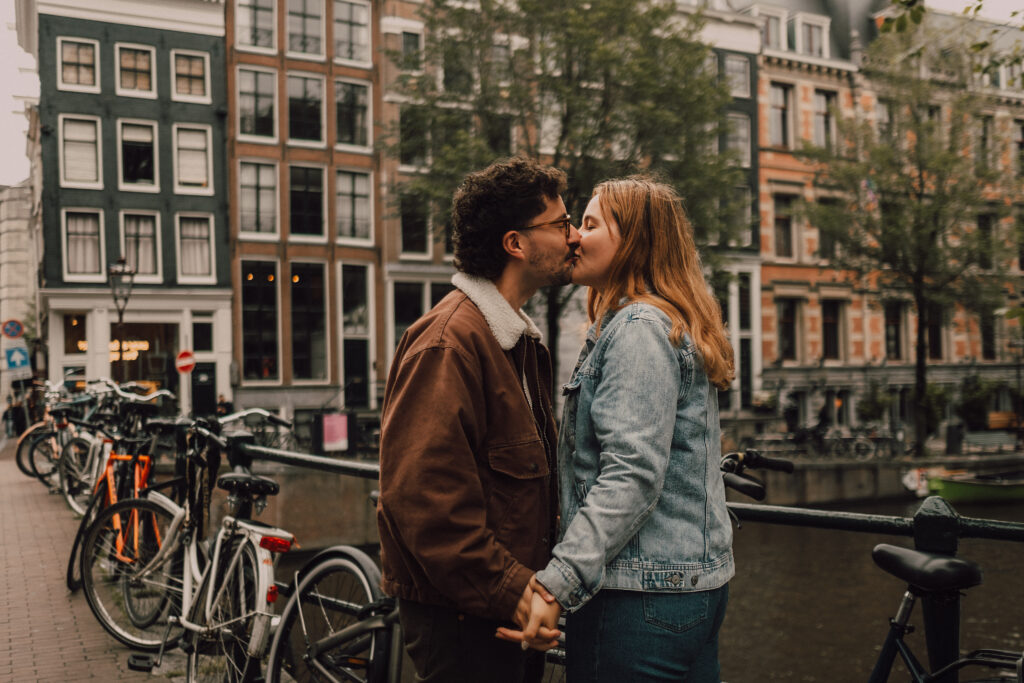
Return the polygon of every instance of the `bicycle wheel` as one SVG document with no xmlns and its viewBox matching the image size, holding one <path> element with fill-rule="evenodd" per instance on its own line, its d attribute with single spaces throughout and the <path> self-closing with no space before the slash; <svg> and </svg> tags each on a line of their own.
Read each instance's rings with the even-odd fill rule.
<svg viewBox="0 0 1024 683">
<path fill-rule="evenodd" d="M 89 441 L 81 437 L 74 437 L 63 449 L 58 462 L 58 478 L 60 489 L 66 501 L 71 509 L 78 514 L 84 514 L 90 500 L 95 483 L 95 473 L 89 456 L 91 451 L 92 445 Z"/>
<path fill-rule="evenodd" d="M 267 683 L 302 683 L 324 680 L 306 659 L 307 643 L 314 642 L 356 622 L 360 610 L 366 605 L 380 598 L 379 571 L 367 556 L 353 554 L 349 556 L 331 556 L 316 565 L 301 579 L 298 587 L 286 604 L 271 647 L 267 668 Z M 345 643 L 319 654 L 317 663 L 333 673 L 342 665 L 350 669 L 356 668 L 355 662 L 364 661 L 368 666 L 371 655 L 372 637 L 354 643 Z M 339 672 L 336 677 L 341 680 L 351 680 Z"/>
<path fill-rule="evenodd" d="M 211 629 L 211 633 L 191 634 L 187 637 L 193 641 L 189 648 L 186 679 L 189 683 L 241 683 L 254 680 L 259 672 L 259 660 L 249 658 L 247 653 L 258 600 L 257 591 L 259 570 L 255 553 L 250 543 L 240 540 L 223 550 L 216 583 L 207 582 L 205 590 L 200 592 L 196 607 L 200 614 L 204 607 L 208 592 L 212 591 L 216 601 L 211 610 L 209 620 L 193 617 L 194 623 L 203 623 Z M 238 549 L 238 542 L 244 543 L 237 563 L 231 568 L 231 561 Z"/>
<path fill-rule="evenodd" d="M 866 460 L 872 457 L 874 450 L 874 445 L 868 438 L 860 436 L 855 439 L 852 446 L 852 452 L 854 457 L 858 460 Z"/>
<path fill-rule="evenodd" d="M 16 462 L 19 470 L 28 477 L 35 477 L 29 461 L 29 452 L 36 436 L 47 429 L 46 421 L 35 423 L 24 432 L 18 439 L 16 455 Z"/>
<path fill-rule="evenodd" d="M 112 505 L 99 514 L 89 529 L 81 549 L 82 582 L 89 606 L 103 627 L 115 638 L 129 647 L 145 651 L 157 651 L 163 643 L 169 617 L 175 615 L 180 609 L 183 586 L 183 547 L 167 533 L 174 515 L 169 509 L 145 499 L 130 499 Z M 173 544 L 174 551 L 156 566 L 151 561 L 159 549 L 168 543 Z M 181 629 L 176 627 L 168 633 L 167 645 L 172 647 L 180 636 Z"/>
<path fill-rule="evenodd" d="M 49 486 L 55 479 L 57 472 L 57 466 L 60 454 L 55 448 L 57 434 L 53 430 L 39 434 L 34 440 L 28 454 L 29 465 L 34 475 L 45 485 Z"/>
<path fill-rule="evenodd" d="M 81 571 L 81 564 L 79 553 L 82 543 L 92 523 L 95 519 L 106 498 L 107 492 L 107 485 L 106 480 L 102 480 L 91 496 L 81 520 L 73 542 L 68 562 L 66 574 L 66 582 L 68 589 L 72 592 L 76 591 L 82 586 Z"/>
</svg>

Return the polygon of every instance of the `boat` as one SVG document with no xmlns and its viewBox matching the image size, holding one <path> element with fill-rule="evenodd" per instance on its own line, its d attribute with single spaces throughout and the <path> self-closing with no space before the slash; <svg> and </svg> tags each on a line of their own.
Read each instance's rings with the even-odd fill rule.
<svg viewBox="0 0 1024 683">
<path fill-rule="evenodd" d="M 1024 470 L 1006 472 L 982 473 L 961 472 L 935 476 L 928 478 L 928 491 L 930 495 L 937 495 L 952 503 L 1015 501 L 1024 500 Z"/>
</svg>

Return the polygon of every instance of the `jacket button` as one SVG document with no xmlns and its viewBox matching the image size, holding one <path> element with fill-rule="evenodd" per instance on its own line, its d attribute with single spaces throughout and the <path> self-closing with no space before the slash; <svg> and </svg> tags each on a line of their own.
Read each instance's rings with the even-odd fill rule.
<svg viewBox="0 0 1024 683">
<path fill-rule="evenodd" d="M 692 586 L 696 586 L 698 582 L 698 577 L 699 576 L 695 575 L 691 577 L 691 584 Z"/>
<path fill-rule="evenodd" d="M 678 574 L 674 574 L 667 579 L 672 585 L 676 586 L 682 581 L 682 577 Z"/>
<path fill-rule="evenodd" d="M 529 467 L 529 468 L 531 472 L 535 472 L 539 471 L 539 465 L 536 463 L 531 463 Z"/>
</svg>

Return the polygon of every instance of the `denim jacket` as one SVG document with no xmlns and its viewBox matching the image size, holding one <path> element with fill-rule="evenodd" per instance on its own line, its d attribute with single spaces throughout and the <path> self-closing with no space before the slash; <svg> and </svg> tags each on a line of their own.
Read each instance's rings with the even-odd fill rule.
<svg viewBox="0 0 1024 683">
<path fill-rule="evenodd" d="M 565 398 L 558 448 L 559 486 L 561 511 L 560 540 L 547 567 L 538 574 L 538 580 L 552 592 L 565 610 L 575 611 L 601 589 L 677 592 L 710 590 L 723 586 L 734 574 L 731 527 L 720 468 L 720 429 L 716 387 L 710 383 L 692 340 L 686 335 L 680 348 L 672 345 L 669 337 L 671 322 L 667 315 L 650 304 L 632 303 L 605 317 L 598 338 L 596 325 L 592 326 L 570 381 L 562 387 Z"/>
</svg>

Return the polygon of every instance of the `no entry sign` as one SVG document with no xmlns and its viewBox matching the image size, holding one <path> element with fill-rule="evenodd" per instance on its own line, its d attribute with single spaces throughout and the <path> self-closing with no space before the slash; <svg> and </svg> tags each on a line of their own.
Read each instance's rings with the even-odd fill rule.
<svg viewBox="0 0 1024 683">
<path fill-rule="evenodd" d="M 194 355 L 192 351 L 185 350 L 180 352 L 176 357 L 175 365 L 178 372 L 184 374 L 192 372 L 196 365 Z"/>
</svg>

